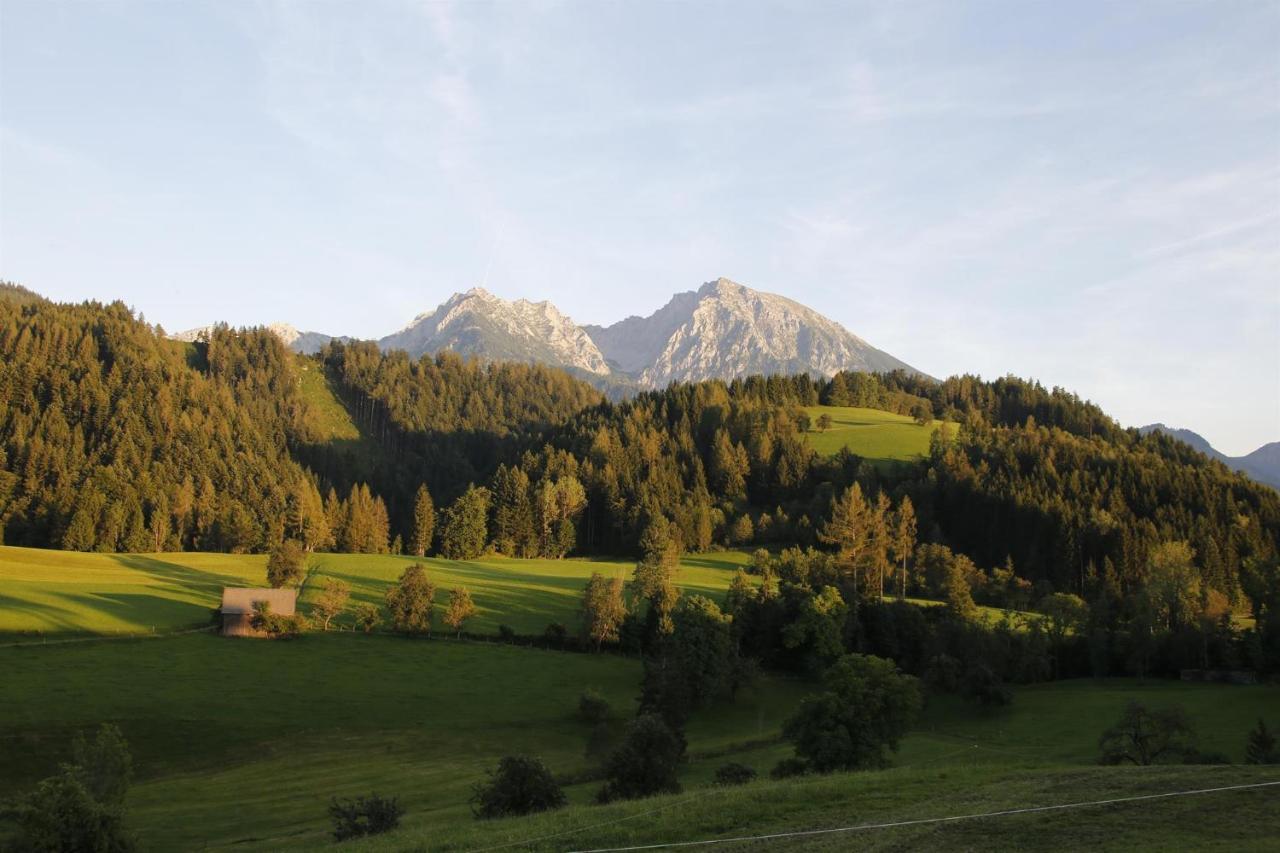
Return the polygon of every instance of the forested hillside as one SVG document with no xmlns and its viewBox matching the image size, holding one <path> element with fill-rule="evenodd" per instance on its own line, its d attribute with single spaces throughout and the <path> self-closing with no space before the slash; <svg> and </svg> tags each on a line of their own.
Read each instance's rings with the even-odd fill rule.
<svg viewBox="0 0 1280 853">
<path fill-rule="evenodd" d="M 120 304 L 55 305 L 38 299 L 0 299 L 0 517 L 6 542 L 83 550 L 155 551 L 168 549 L 255 550 L 283 535 L 288 505 L 309 503 L 298 495 L 315 495 L 315 483 L 289 455 L 277 425 L 286 417 L 287 398 L 276 395 L 262 396 L 254 405 L 224 376 L 236 359 L 221 345 L 210 345 L 208 373 L 189 364 L 201 356 L 170 343 Z M 272 346 L 273 338 L 248 336 L 242 345 Z"/>
<path fill-rule="evenodd" d="M 541 366 L 467 361 L 448 353 L 416 360 L 363 343 L 327 345 L 313 361 L 378 453 L 376 461 L 357 467 L 342 442 L 318 433 L 300 386 L 297 357 L 266 331 L 214 328 L 207 343 L 171 343 L 121 304 L 55 305 L 11 286 L 0 303 L 0 455 L 0 513 L 6 543 L 88 550 L 265 550 L 287 537 L 321 549 L 381 551 L 418 544 L 468 556 L 491 547 L 511 555 L 636 554 L 642 534 L 657 518 L 669 520 L 680 547 L 697 552 L 725 545 L 829 546 L 822 536 L 836 498 L 857 483 L 873 521 L 889 519 L 909 497 L 921 543 L 944 546 L 971 559 L 985 578 L 1000 568 L 1045 591 L 1094 597 L 1105 588 L 1120 596 L 1145 582 L 1154 550 L 1167 543 L 1187 543 L 1204 589 L 1239 603 L 1251 568 L 1275 562 L 1280 534 L 1280 496 L 1166 436 L 1123 429 L 1096 407 L 1064 391 L 1010 378 L 989 382 L 966 376 L 939 382 L 908 374 L 838 374 L 830 380 L 796 376 L 680 384 L 615 403 L 562 371 Z M 804 406 L 862 406 L 946 422 L 925 459 L 888 467 L 874 466 L 845 451 L 826 457 L 815 454 L 804 437 L 813 426 Z M 423 530 L 418 506 L 430 502 L 431 530 Z"/>
</svg>

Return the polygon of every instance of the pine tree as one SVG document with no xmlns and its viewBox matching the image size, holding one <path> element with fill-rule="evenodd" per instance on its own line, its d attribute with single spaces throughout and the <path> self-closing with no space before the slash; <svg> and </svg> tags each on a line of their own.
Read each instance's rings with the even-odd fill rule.
<svg viewBox="0 0 1280 853">
<path fill-rule="evenodd" d="M 831 504 L 830 516 L 819 533 L 820 541 L 835 546 L 844 569 L 853 581 L 855 596 L 858 588 L 858 576 L 864 569 L 875 543 L 875 528 L 872 508 L 865 499 L 859 484 L 855 483 Z"/>
<path fill-rule="evenodd" d="M 484 553 L 487 543 L 487 521 L 489 501 L 489 493 L 487 489 L 472 484 L 445 512 L 440 545 L 441 555 L 449 559 L 464 560 L 476 559 Z"/>
<path fill-rule="evenodd" d="M 1277 741 L 1274 735 L 1270 734 L 1263 720 L 1259 719 L 1256 728 L 1249 732 L 1246 748 L 1246 756 L 1245 763 L 1255 765 L 1280 764 L 1280 752 L 1277 748 Z"/>
<path fill-rule="evenodd" d="M 436 521 L 434 503 L 427 487 L 424 482 L 418 488 L 414 502 L 412 529 L 410 544 L 410 549 L 413 555 L 420 557 L 425 556 L 430 549 L 434 538 Z"/>
<path fill-rule="evenodd" d="M 906 598 L 907 564 L 915 549 L 917 533 L 917 521 L 913 505 L 909 496 L 904 496 L 893 518 L 893 532 L 890 544 L 892 558 L 899 566 L 899 597 Z"/>
<path fill-rule="evenodd" d="M 679 566 L 680 547 L 670 523 L 663 516 L 657 516 L 646 528 L 641 538 L 642 558 L 634 570 L 632 585 L 638 595 L 649 602 L 651 613 L 660 634 L 670 634 L 674 629 L 672 615 L 680 594 L 675 582 Z"/>
<path fill-rule="evenodd" d="M 510 556 L 523 557 L 533 556 L 535 552 L 533 506 L 530 496 L 530 480 L 528 475 L 521 467 L 500 465 L 493 479 L 493 541 L 498 551 Z"/>
</svg>

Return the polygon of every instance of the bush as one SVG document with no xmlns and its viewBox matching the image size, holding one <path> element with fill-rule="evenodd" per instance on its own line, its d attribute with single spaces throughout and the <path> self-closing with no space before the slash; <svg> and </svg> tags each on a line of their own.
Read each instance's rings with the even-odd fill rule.
<svg viewBox="0 0 1280 853">
<path fill-rule="evenodd" d="M 501 759 L 497 771 L 491 774 L 488 784 L 476 784 L 472 798 L 472 810 L 477 819 L 484 819 L 523 815 L 560 808 L 567 803 L 565 795 L 547 767 L 537 758 L 521 756 L 508 756 Z"/>
<path fill-rule="evenodd" d="M 374 793 L 366 797 L 351 799 L 333 798 L 328 810 L 333 824 L 333 837 L 338 841 L 387 832 L 398 827 L 403 811 L 396 798 L 385 798 Z"/>
<path fill-rule="evenodd" d="M 1259 719 L 1256 728 L 1249 732 L 1246 745 L 1246 763 L 1256 765 L 1280 764 L 1280 750 L 1278 750 L 1275 736 L 1270 734 L 1263 720 Z"/>
<path fill-rule="evenodd" d="M 608 802 L 618 799 L 633 799 L 663 793 L 678 793 L 682 790 L 677 778 L 677 768 L 683 756 L 683 739 L 669 728 L 660 716 L 655 714 L 644 714 L 633 720 L 628 726 L 624 741 L 608 759 L 605 769 L 607 784 L 597 795 L 598 802 Z"/>
<path fill-rule="evenodd" d="M 596 690 L 588 688 L 580 696 L 578 708 L 580 720 L 590 724 L 599 724 L 609 719 L 611 712 L 611 708 L 607 700 Z"/>
<path fill-rule="evenodd" d="M 731 762 L 718 768 L 714 778 L 716 784 L 724 786 L 740 785 L 753 781 L 757 775 L 753 768 L 736 762 Z"/>
<path fill-rule="evenodd" d="M 278 588 L 296 583 L 301 580 L 303 573 L 303 567 L 306 555 L 301 543 L 294 540 L 286 540 L 271 551 L 267 566 L 267 580 L 269 585 L 274 588 Z"/>
<path fill-rule="evenodd" d="M 544 640 L 549 644 L 561 649 L 567 640 L 568 634 L 567 626 L 562 623 L 549 623 L 544 632 Z"/>
<path fill-rule="evenodd" d="M 770 770 L 770 777 L 775 780 L 780 780 L 804 775 L 809 772 L 809 763 L 799 757 L 789 757 L 781 760 Z"/>
<path fill-rule="evenodd" d="M 1006 706 L 1012 703 L 1013 696 L 1011 690 L 991 667 L 984 663 L 976 662 L 965 671 L 961 688 L 964 695 L 968 698 L 976 701 L 985 706 Z"/>
<path fill-rule="evenodd" d="M 962 673 L 961 663 L 955 658 L 946 654 L 939 654 L 929 660 L 924 676 L 924 681 L 929 689 L 936 692 L 949 693 L 956 693 L 960 688 Z"/>
<path fill-rule="evenodd" d="M 516 636 L 515 630 L 510 626 L 501 623 L 498 627 L 498 635 L 501 641 L 507 643 L 514 643 Z"/>
<path fill-rule="evenodd" d="M 124 802 L 132 773 L 131 756 L 119 729 L 110 724 L 103 724 L 92 742 L 77 734 L 72 743 L 73 763 L 62 765 L 60 774 L 41 781 L 32 792 L 16 801 L 10 811 L 17 827 L 16 850 L 47 851 L 101 851 L 105 853 L 124 853 L 135 849 L 135 841 L 125 826 Z"/>
</svg>

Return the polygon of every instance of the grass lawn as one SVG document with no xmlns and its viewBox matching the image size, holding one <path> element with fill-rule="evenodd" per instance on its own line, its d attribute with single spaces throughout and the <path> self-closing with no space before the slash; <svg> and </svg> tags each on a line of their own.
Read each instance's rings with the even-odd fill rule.
<svg viewBox="0 0 1280 853">
<path fill-rule="evenodd" d="M 348 634 L 310 635 L 292 643 L 239 640 L 199 634 L 168 639 L 0 648 L 6 698 L 0 712 L 0 797 L 14 793 L 54 770 L 74 732 L 108 720 L 120 725 L 131 745 L 138 777 L 129 799 L 130 816 L 145 850 L 312 848 L 325 840 L 328 798 L 380 792 L 399 796 L 409 811 L 408 826 L 439 827 L 471 820 L 467 804 L 472 785 L 506 753 L 541 755 L 558 774 L 588 775 L 594 765 L 583 756 L 588 727 L 575 718 L 578 697 L 588 685 L 604 693 L 620 718 L 632 716 L 640 677 L 640 662 L 611 655 L 573 654 L 494 644 Z M 768 678 L 733 704 L 703 712 L 689 725 L 690 773 L 708 778 L 734 744 L 774 738 L 808 685 Z M 574 801 L 588 802 L 599 782 L 584 782 L 569 788 Z"/>
<path fill-rule="evenodd" d="M 55 637 L 82 634 L 131 634 L 169 631 L 208 624 L 210 609 L 218 604 L 223 586 L 263 586 L 267 556 L 184 552 L 142 555 L 84 553 L 0 546 L 0 635 L 19 641 L 35 634 Z M 475 632 L 496 632 L 498 624 L 507 624 L 524 634 L 541 633 L 550 622 L 562 622 L 576 632 L 581 591 L 592 571 L 629 577 L 635 563 L 629 561 L 557 560 L 519 560 L 495 557 L 472 561 L 423 560 L 438 591 L 438 604 L 442 610 L 450 586 L 466 585 L 481 612 L 467 630 Z M 317 554 L 310 557 L 316 569 L 303 603 L 314 594 L 315 580 L 328 574 L 351 583 L 354 601 L 381 602 L 384 590 L 417 558 L 387 555 Z M 684 590 L 719 597 L 727 588 L 734 570 L 750 558 L 742 552 L 685 556 L 679 580 Z"/>
<path fill-rule="evenodd" d="M 910 417 L 874 409 L 850 407 L 812 406 L 805 409 L 811 420 L 811 429 L 805 436 L 811 446 L 820 454 L 833 455 L 845 446 L 854 454 L 876 463 L 889 463 L 915 460 L 927 455 L 932 434 L 940 427 L 942 422 L 936 421 L 926 426 L 919 425 Z M 833 423 L 829 429 L 820 432 L 817 427 L 818 418 L 824 414 L 829 415 Z"/>
<path fill-rule="evenodd" d="M 1021 850 L 1055 853 L 1064 850 L 1160 851 L 1182 850 L 1273 851 L 1280 833 L 1280 786 L 1071 809 L 820 834 L 824 830 L 1121 798 L 1216 787 L 1280 781 L 1277 767 L 1206 767 L 1162 766 L 1137 768 L 1057 768 L 1029 771 L 989 768 L 896 769 L 801 778 L 781 783 L 762 780 L 737 788 L 713 788 L 600 807 L 571 806 L 560 811 L 525 818 L 458 824 L 425 832 L 411 828 L 349 845 L 359 853 L 492 850 L 502 848 L 524 851 L 598 850 L 800 831 L 807 835 L 714 844 L 715 851 L 804 850 L 810 851 Z"/>
</svg>

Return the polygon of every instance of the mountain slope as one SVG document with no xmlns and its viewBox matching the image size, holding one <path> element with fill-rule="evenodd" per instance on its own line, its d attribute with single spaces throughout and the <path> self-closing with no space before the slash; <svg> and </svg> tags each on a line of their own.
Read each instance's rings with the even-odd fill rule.
<svg viewBox="0 0 1280 853">
<path fill-rule="evenodd" d="M 878 349 L 812 309 L 781 296 L 756 291 L 724 278 L 703 285 L 698 291 L 679 294 L 649 318 L 632 317 L 608 327 L 590 326 L 585 328 L 610 361 L 622 370 L 636 373 L 642 387 L 660 387 L 675 381 L 698 381 L 711 378 L 730 379 L 752 374 L 811 373 L 829 376 L 842 370 L 881 372 L 896 370 L 918 373 L 913 367 Z"/>
<path fill-rule="evenodd" d="M 1242 457 L 1230 457 L 1217 450 L 1203 437 L 1189 429 L 1168 427 L 1160 422 L 1139 428 L 1140 433 L 1145 434 L 1159 432 L 1176 438 L 1208 456 L 1221 462 L 1231 469 L 1244 473 L 1256 481 L 1280 488 L 1280 442 L 1271 442 Z"/>
<path fill-rule="evenodd" d="M 456 294 L 430 314 L 422 314 L 402 330 L 381 339 L 378 345 L 384 350 L 403 350 L 415 357 L 447 349 L 488 359 L 543 363 L 552 366 L 570 368 L 598 376 L 608 375 L 611 371 L 598 347 L 584 331 L 549 302 L 507 301 L 480 288 L 474 288 L 464 293 Z"/>
</svg>

